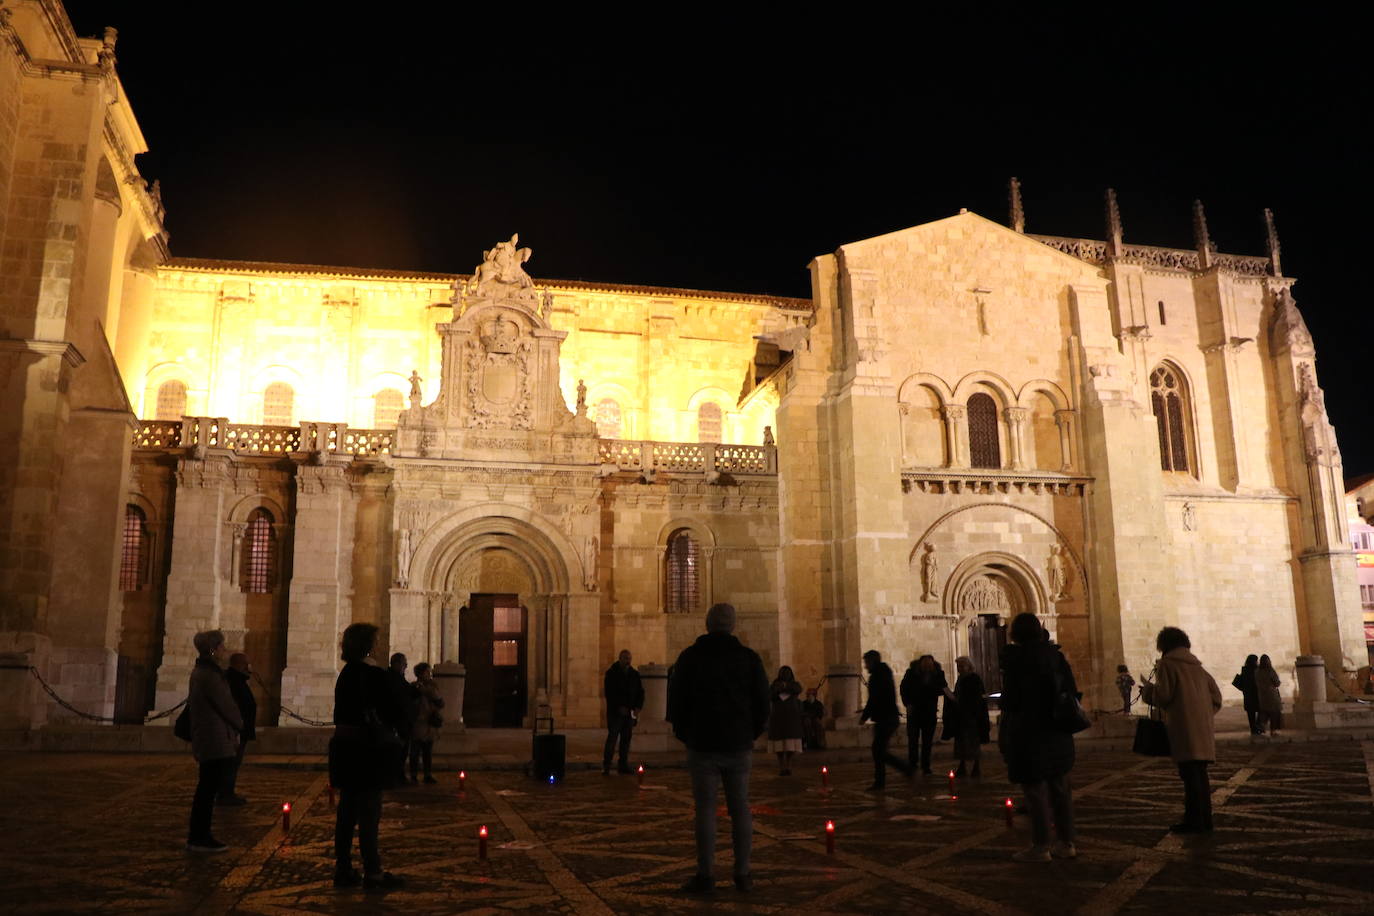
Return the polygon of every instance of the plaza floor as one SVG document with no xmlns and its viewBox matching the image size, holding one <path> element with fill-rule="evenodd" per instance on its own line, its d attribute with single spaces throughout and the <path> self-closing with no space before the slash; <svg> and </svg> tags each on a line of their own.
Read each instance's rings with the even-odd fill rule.
<svg viewBox="0 0 1374 916">
<path fill-rule="evenodd" d="M 726 879 L 708 902 L 681 897 L 675 889 L 694 872 L 691 798 L 685 770 L 655 767 L 644 779 L 580 771 L 551 787 L 510 771 L 470 772 L 464 792 L 450 770 L 437 785 L 388 792 L 381 829 L 386 868 L 407 878 L 407 888 L 384 895 L 331 887 L 333 816 L 324 772 L 281 759 L 249 759 L 239 782 L 249 806 L 216 810 L 215 833 L 234 849 L 217 857 L 189 854 L 182 848 L 195 768 L 187 755 L 0 754 L 0 911 L 29 913 L 142 912 L 264 913 L 459 912 L 666 913 L 714 908 L 743 912 L 872 913 L 1374 913 L 1374 741 L 1225 745 L 1212 772 L 1217 830 L 1211 837 L 1185 839 L 1166 833 L 1179 814 L 1181 791 L 1171 763 L 1113 751 L 1082 753 L 1073 774 L 1080 857 L 1036 865 L 1011 863 L 1009 855 L 1029 842 L 1025 817 L 1006 827 L 1003 802 L 1010 792 L 999 764 L 990 765 L 982 782 L 961 781 L 952 800 L 944 775 L 908 783 L 894 774 L 884 795 L 864 793 L 872 769 L 854 761 L 831 766 L 830 789 L 821 785 L 816 755 L 806 755 L 786 779 L 759 754 L 750 792 L 755 821 L 754 892 L 741 896 Z M 722 809 L 717 875 L 730 875 L 728 822 Z M 827 818 L 836 822 L 837 852 L 827 856 L 822 829 Z M 489 826 L 489 861 L 477 861 L 477 830 Z M 294 806 L 289 834 L 280 829 L 281 802 Z"/>
</svg>

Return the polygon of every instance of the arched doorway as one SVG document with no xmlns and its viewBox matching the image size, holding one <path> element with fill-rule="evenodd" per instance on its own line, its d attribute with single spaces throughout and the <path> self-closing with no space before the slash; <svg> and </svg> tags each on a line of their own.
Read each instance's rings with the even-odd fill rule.
<svg viewBox="0 0 1374 916">
<path fill-rule="evenodd" d="M 449 592 L 464 604 L 459 613 L 459 660 L 467 672 L 463 714 L 466 724 L 476 727 L 521 727 L 529 703 L 529 602 L 534 589 L 529 570 L 517 553 L 503 546 L 487 546 L 459 558 L 452 568 Z"/>
<path fill-rule="evenodd" d="M 1000 653 L 1007 640 L 1007 623 L 1022 612 L 1038 613 L 1044 605 L 1043 587 L 1032 571 L 1019 559 L 1005 554 L 985 554 L 963 561 L 951 577 L 947 598 L 950 603 L 947 612 L 958 616 L 959 624 L 956 637 L 958 653 L 968 656 L 983 679 L 987 693 L 996 693 L 1001 691 Z"/>
</svg>

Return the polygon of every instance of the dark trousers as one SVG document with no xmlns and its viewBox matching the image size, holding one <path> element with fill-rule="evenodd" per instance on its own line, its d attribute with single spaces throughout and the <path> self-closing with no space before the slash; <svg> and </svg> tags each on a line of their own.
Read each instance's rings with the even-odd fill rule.
<svg viewBox="0 0 1374 916">
<path fill-rule="evenodd" d="M 199 761 L 199 776 L 192 803 L 188 832 L 188 843 L 200 843 L 211 839 L 211 825 L 215 798 L 225 784 L 227 779 L 235 764 L 234 756 Z"/>
<path fill-rule="evenodd" d="M 241 740 L 232 766 L 227 772 L 224 785 L 220 791 L 220 797 L 225 798 L 233 797 L 236 793 L 236 784 L 238 776 L 246 751 L 246 741 Z"/>
<path fill-rule="evenodd" d="M 886 765 L 891 765 L 905 775 L 910 775 L 911 769 L 907 763 L 889 752 L 888 745 L 897 727 L 897 721 L 887 723 L 875 722 L 871 749 L 874 766 L 874 785 L 880 787 L 885 785 Z"/>
<path fill-rule="evenodd" d="M 412 737 L 410 742 L 409 759 L 410 776 L 412 780 L 416 779 L 417 773 L 421 759 L 423 760 L 423 773 L 426 778 L 430 778 L 432 774 L 432 759 L 433 741 L 421 741 Z"/>
<path fill-rule="evenodd" d="M 1067 775 L 1061 775 L 1023 785 L 1026 807 L 1031 819 L 1032 843 L 1042 846 L 1049 842 L 1051 823 L 1058 840 L 1073 843 L 1075 835 L 1071 792 Z"/>
<path fill-rule="evenodd" d="M 917 748 L 919 744 L 919 766 L 923 772 L 929 773 L 931 769 L 931 757 L 936 725 L 936 714 L 933 709 L 929 713 L 910 710 L 908 714 L 907 727 L 908 746 L 907 750 L 909 766 L 913 769 L 918 765 Z"/>
<path fill-rule="evenodd" d="M 355 826 L 358 834 L 358 843 L 365 875 L 381 875 L 382 869 L 378 846 L 378 837 L 383 793 L 381 789 L 341 789 L 336 814 L 335 850 L 336 870 L 343 873 L 351 871 L 351 852 Z"/>
<path fill-rule="evenodd" d="M 399 734 L 401 744 L 399 753 L 395 755 L 395 762 L 398 768 L 394 777 L 399 783 L 404 783 L 407 781 L 406 774 L 406 763 L 411 753 L 413 740 L 409 733 Z"/>
<path fill-rule="evenodd" d="M 1210 784 L 1208 770 L 1209 761 L 1179 761 L 1177 766 L 1184 789 L 1185 804 L 1184 823 L 1192 827 L 1208 830 L 1213 829 Z"/>
<path fill-rule="evenodd" d="M 623 714 L 607 710 L 607 734 L 603 754 L 603 769 L 609 768 L 618 741 L 619 770 L 627 770 L 629 766 L 629 751 L 635 719 L 628 713 Z"/>
<path fill-rule="evenodd" d="M 1260 734 L 1264 732 L 1263 723 L 1258 708 L 1246 707 L 1246 714 L 1250 730 L 1252 734 Z"/>
</svg>

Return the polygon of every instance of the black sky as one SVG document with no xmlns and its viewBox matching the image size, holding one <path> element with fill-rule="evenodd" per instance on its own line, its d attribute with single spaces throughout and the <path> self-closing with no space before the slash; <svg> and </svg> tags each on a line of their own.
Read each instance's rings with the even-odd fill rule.
<svg viewBox="0 0 1374 916">
<path fill-rule="evenodd" d="M 1283 242 L 1283 262 L 1318 345 L 1319 372 L 1350 475 L 1374 469 L 1374 443 L 1365 391 L 1374 322 L 1357 279 L 1372 210 L 1368 141 L 1358 139 L 1371 107 L 1368 53 L 1353 23 L 1289 9 L 1205 12 L 1194 6 L 1131 6 L 1134 19 L 1108 19 L 1101 6 L 1047 13 L 1037 4 L 1014 16 L 984 4 L 946 15 L 930 8 L 772 7 L 755 19 L 740 6 L 559 7 L 386 4 L 362 6 L 284 2 L 260 5 L 74 1 L 67 5 L 80 35 L 119 27 L 118 68 L 151 149 L 138 160 L 145 177 L 161 180 L 174 255 L 468 272 L 493 241 L 519 230 L 537 277 L 809 296 L 808 260 L 847 242 L 950 215 L 962 207 L 1005 221 L 1007 176 L 1022 178 L 1030 232 L 1102 238 L 1102 189 L 1117 188 L 1128 242 L 1191 248 L 1191 200 L 1204 200 L 1214 241 L 1224 252 L 1263 255 L 1262 209 L 1273 208 Z"/>
</svg>

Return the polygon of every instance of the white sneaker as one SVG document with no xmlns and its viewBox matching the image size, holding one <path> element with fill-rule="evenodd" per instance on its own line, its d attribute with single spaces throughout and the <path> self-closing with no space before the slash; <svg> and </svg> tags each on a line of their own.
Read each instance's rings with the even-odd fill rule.
<svg viewBox="0 0 1374 916">
<path fill-rule="evenodd" d="M 1077 850 L 1073 842 L 1057 841 L 1050 848 L 1051 857 L 1071 859 L 1077 857 Z"/>
<path fill-rule="evenodd" d="M 1052 858 L 1050 846 L 1046 845 L 1034 845 L 1012 855 L 1012 860 L 1019 862 L 1050 862 Z"/>
</svg>

